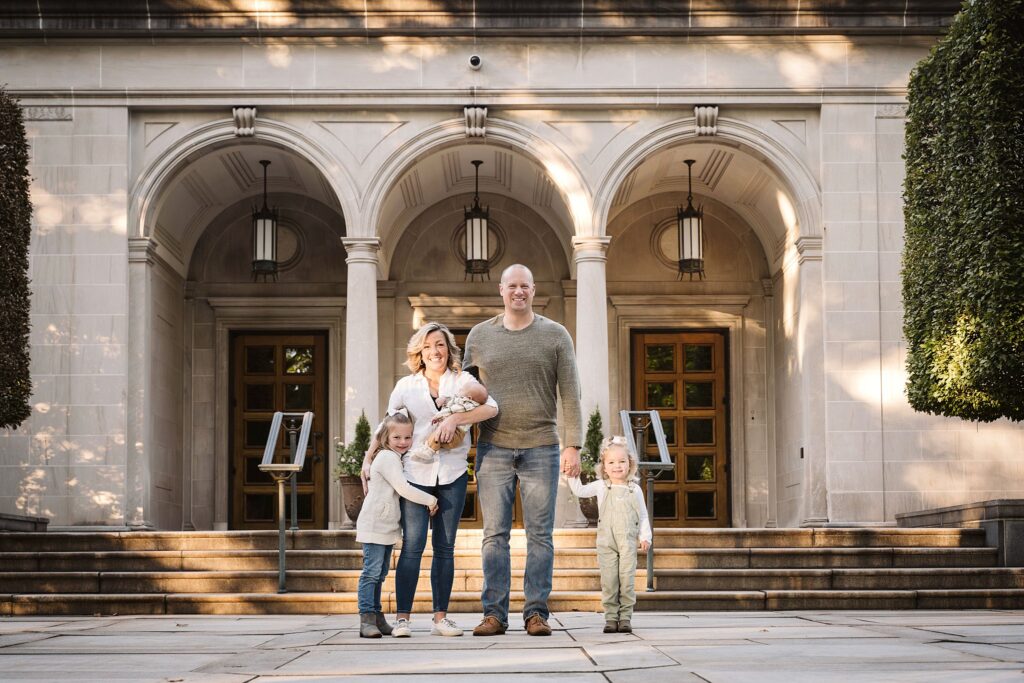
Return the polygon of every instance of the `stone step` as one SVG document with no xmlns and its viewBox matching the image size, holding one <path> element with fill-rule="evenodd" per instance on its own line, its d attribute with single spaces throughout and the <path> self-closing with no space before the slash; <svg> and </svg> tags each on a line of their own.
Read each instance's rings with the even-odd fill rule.
<svg viewBox="0 0 1024 683">
<path fill-rule="evenodd" d="M 945 590 L 843 591 L 794 590 L 790 591 L 663 591 L 638 593 L 637 611 L 667 611 L 899 609 L 1020 609 L 1024 604 L 1024 589 L 949 589 Z M 69 614 L 113 615 L 144 614 L 354 614 L 357 610 L 354 593 L 264 593 L 176 594 L 34 594 L 0 595 L 0 616 L 19 616 Z M 600 612 L 600 594 L 592 591 L 555 591 L 550 595 L 549 608 L 553 611 L 581 611 Z M 478 592 L 455 592 L 449 606 L 452 612 L 481 612 Z M 523 609 L 524 595 L 516 590 L 510 596 L 510 609 L 515 612 Z M 416 599 L 414 612 L 426 615 L 432 607 L 428 599 Z M 382 594 L 383 608 L 390 613 L 394 612 L 394 595 Z"/>
<path fill-rule="evenodd" d="M 657 591 L 790 591 L 794 590 L 875 591 L 938 589 L 1024 589 L 1024 569 L 1019 568 L 943 569 L 842 569 L 661 570 L 655 573 Z M 172 571 L 168 572 L 0 572 L 0 594 L 63 593 L 130 594 L 159 593 L 271 593 L 278 589 L 277 571 Z M 356 591 L 360 572 L 356 570 L 291 570 L 287 575 L 288 591 L 307 593 L 343 593 Z M 554 591 L 600 591 L 600 575 L 598 569 L 557 569 L 552 580 Z M 478 570 L 456 570 L 453 590 L 479 593 L 483 587 L 483 572 Z M 420 572 L 419 593 L 430 592 L 429 569 Z M 515 572 L 512 578 L 512 590 L 523 591 L 523 573 Z M 646 571 L 638 569 L 636 589 L 641 592 L 646 586 Z M 394 591 L 394 571 L 385 580 L 384 591 Z"/>
<path fill-rule="evenodd" d="M 980 547 L 984 545 L 984 531 L 979 529 L 917 528 L 881 528 L 776 529 L 679 529 L 659 528 L 655 530 L 655 546 L 663 548 L 894 547 Z M 0 552 L 17 552 L 249 550 L 275 550 L 278 546 L 278 533 L 274 531 L 176 532 L 80 532 L 0 533 Z M 287 548 L 297 550 L 334 549 L 338 550 L 359 549 L 353 530 L 322 531 L 304 530 L 287 534 Z M 553 533 L 556 548 L 589 548 L 595 545 L 596 529 L 558 529 Z M 461 529 L 457 538 L 457 548 L 479 549 L 482 538 L 482 529 Z M 512 532 L 510 543 L 513 548 L 525 548 L 525 533 L 517 529 Z"/>
<path fill-rule="evenodd" d="M 655 567 L 665 569 L 794 569 L 927 567 L 988 567 L 996 565 L 996 548 L 980 547 L 961 548 L 956 547 L 912 548 L 899 547 L 847 548 L 812 548 L 655 548 Z M 31 552 L 0 552 L 0 566 L 9 571 L 50 572 L 63 571 L 234 571 L 277 570 L 278 558 L 276 550 L 187 550 L 183 551 Z M 286 562 L 289 569 L 310 570 L 360 569 L 362 562 L 361 550 L 295 550 L 286 552 Z M 592 568 L 597 566 L 596 551 L 592 548 L 556 548 L 555 563 L 556 568 Z M 480 550 L 458 549 L 455 553 L 456 568 L 470 570 L 480 568 Z M 511 552 L 512 566 L 518 569 L 525 567 L 525 549 L 514 548 Z M 424 563 L 431 561 L 432 552 L 429 548 L 424 554 Z M 638 558 L 641 565 L 646 561 L 642 553 Z"/>
</svg>

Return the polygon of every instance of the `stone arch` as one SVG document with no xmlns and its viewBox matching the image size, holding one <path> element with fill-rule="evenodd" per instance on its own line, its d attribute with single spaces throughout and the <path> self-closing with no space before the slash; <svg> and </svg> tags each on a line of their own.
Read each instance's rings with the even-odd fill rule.
<svg viewBox="0 0 1024 683">
<path fill-rule="evenodd" d="M 746 151 L 754 153 L 777 175 L 786 191 L 790 193 L 796 218 L 795 234 L 772 234 L 771 244 L 763 244 L 771 262 L 776 245 L 792 243 L 807 237 L 821 239 L 821 193 L 819 185 L 810 169 L 791 151 L 766 132 L 744 121 L 719 117 L 717 139 L 738 144 Z M 637 141 L 612 164 L 595 194 L 593 223 L 604 234 L 615 193 L 629 174 L 653 154 L 663 149 L 687 142 L 700 141 L 714 142 L 716 138 L 698 138 L 695 129 L 695 118 L 689 117 L 667 123 Z M 739 212 L 750 224 L 758 224 L 754 217 Z"/>
<path fill-rule="evenodd" d="M 502 118 L 489 118 L 487 122 L 487 140 L 505 144 L 537 162 L 547 172 L 567 208 L 573 223 L 570 227 L 576 236 L 593 234 L 593 193 L 582 172 L 563 150 L 524 126 Z M 387 196 L 392 192 L 404 173 L 422 157 L 441 148 L 466 142 L 464 119 L 450 119 L 435 124 L 395 151 L 380 167 L 370 181 L 359 208 L 367 220 L 352 224 L 351 236 L 378 237 L 382 236 L 381 209 Z"/>
<path fill-rule="evenodd" d="M 178 171 L 192 160 L 196 155 L 239 140 L 235 133 L 234 122 L 228 118 L 206 123 L 192 130 L 162 152 L 141 174 L 131 190 L 129 210 L 129 238 L 149 238 L 161 196 Z M 292 126 L 272 119 L 259 119 L 255 142 L 277 146 L 301 157 L 310 163 L 320 172 L 331 188 L 347 222 L 357 222 L 358 194 L 355 183 L 349 172 L 320 144 Z"/>
</svg>

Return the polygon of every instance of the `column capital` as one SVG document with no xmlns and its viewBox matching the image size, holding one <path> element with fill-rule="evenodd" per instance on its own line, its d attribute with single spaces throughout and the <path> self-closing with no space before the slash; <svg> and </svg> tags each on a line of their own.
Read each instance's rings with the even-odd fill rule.
<svg viewBox="0 0 1024 683">
<path fill-rule="evenodd" d="M 380 247 L 380 242 L 379 238 L 373 237 L 342 237 L 341 241 L 347 253 L 346 263 L 350 264 L 357 263 L 367 263 L 375 265 L 378 263 L 378 254 Z"/>
<path fill-rule="evenodd" d="M 128 243 L 128 260 L 130 263 L 135 262 L 142 262 L 152 265 L 155 260 L 157 245 L 155 241 L 147 237 L 129 238 Z"/>
<path fill-rule="evenodd" d="M 572 243 L 574 254 L 574 258 L 577 263 L 588 261 L 596 261 L 605 262 L 607 259 L 607 252 L 611 241 L 611 237 L 605 236 L 578 236 L 572 238 Z"/>
</svg>

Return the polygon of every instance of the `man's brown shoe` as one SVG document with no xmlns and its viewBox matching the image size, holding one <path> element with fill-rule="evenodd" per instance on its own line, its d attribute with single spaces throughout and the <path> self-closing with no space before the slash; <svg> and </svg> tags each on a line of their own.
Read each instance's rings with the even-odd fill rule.
<svg viewBox="0 0 1024 683">
<path fill-rule="evenodd" d="M 473 636 L 495 636 L 505 634 L 506 628 L 496 617 L 488 615 L 481 622 L 473 631 Z"/>
<path fill-rule="evenodd" d="M 526 630 L 528 635 L 533 636 L 549 636 L 553 633 L 545 619 L 538 614 L 534 614 L 529 617 L 526 622 Z"/>
</svg>

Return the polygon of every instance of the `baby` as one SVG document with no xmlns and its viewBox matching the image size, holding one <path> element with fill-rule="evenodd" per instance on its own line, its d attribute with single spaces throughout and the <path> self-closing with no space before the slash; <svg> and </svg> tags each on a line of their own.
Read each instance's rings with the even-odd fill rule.
<svg viewBox="0 0 1024 683">
<path fill-rule="evenodd" d="M 439 396 L 435 401 L 440 412 L 432 419 L 432 426 L 436 427 L 445 419 L 455 413 L 467 412 L 486 402 L 488 395 L 486 388 L 476 380 L 465 385 L 457 396 L 451 397 Z M 435 429 L 423 444 L 409 451 L 409 457 L 417 462 L 430 463 L 435 460 L 439 451 L 443 448 L 454 448 L 461 444 L 470 427 L 466 425 L 458 428 L 449 441 L 441 443 Z"/>
</svg>

